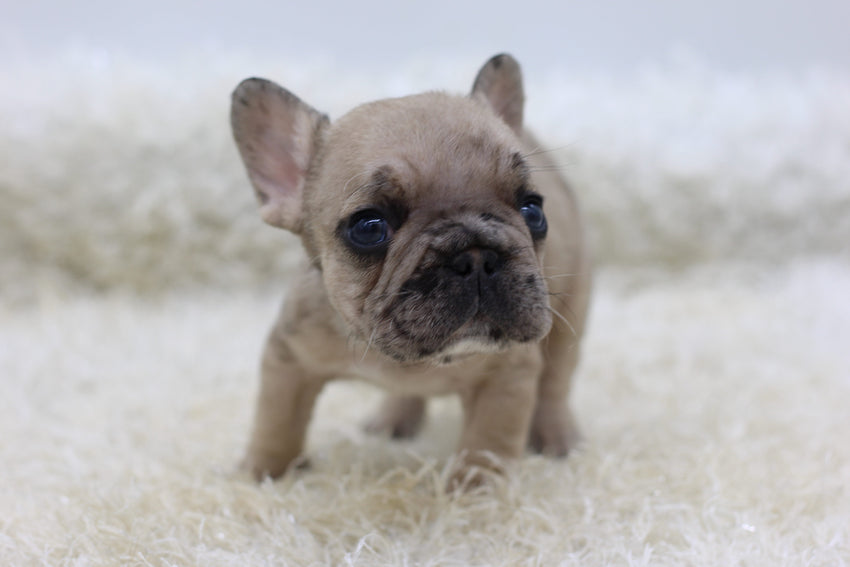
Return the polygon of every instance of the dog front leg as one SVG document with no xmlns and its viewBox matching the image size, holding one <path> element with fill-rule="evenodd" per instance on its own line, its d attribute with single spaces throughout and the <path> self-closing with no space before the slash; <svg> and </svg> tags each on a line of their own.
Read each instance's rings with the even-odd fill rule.
<svg viewBox="0 0 850 567">
<path fill-rule="evenodd" d="M 465 424 L 459 448 L 459 463 L 449 482 L 449 489 L 479 484 L 485 479 L 481 469 L 502 473 L 505 462 L 519 458 L 523 454 L 535 404 L 538 374 L 542 364 L 542 358 L 537 347 L 526 348 L 524 356 L 516 356 L 505 365 L 497 363 L 486 378 L 461 394 L 465 420 Z"/>
<path fill-rule="evenodd" d="M 306 431 L 316 400 L 326 381 L 306 371 L 293 354 L 286 341 L 273 331 L 267 340 L 261 364 L 261 383 L 252 435 L 242 466 L 258 480 L 266 476 L 276 478 L 282 475 L 302 453 Z"/>
</svg>

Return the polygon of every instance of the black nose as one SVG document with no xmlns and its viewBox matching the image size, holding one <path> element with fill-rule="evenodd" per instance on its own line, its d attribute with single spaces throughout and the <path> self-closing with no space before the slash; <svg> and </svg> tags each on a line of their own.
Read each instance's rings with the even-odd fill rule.
<svg viewBox="0 0 850 567">
<path fill-rule="evenodd" d="M 491 277 L 501 269 L 502 259 L 498 253 L 491 249 L 485 248 L 472 248 L 463 251 L 455 255 L 451 260 L 449 264 L 450 269 L 463 278 L 469 278 L 478 276 Z"/>
</svg>

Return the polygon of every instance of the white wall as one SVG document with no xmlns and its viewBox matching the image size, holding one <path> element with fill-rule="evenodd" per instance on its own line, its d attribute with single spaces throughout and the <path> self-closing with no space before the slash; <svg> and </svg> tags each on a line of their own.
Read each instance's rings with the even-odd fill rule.
<svg viewBox="0 0 850 567">
<path fill-rule="evenodd" d="M 587 70 L 620 71 L 634 68 L 643 62 L 663 59 L 676 49 L 684 48 L 715 68 L 742 70 L 799 69 L 822 65 L 850 69 L 850 0 L 716 0 L 709 2 L 670 0 L 615 0 L 603 2 L 527 0 L 523 2 L 438 0 L 405 3 L 401 0 L 302 1 L 220 0 L 150 0 L 146 2 L 31 0 L 3 0 L 0 9 L 0 47 L 6 53 L 62 50 L 70 45 L 125 52 L 146 57 L 159 57 L 209 47 L 251 54 L 316 57 L 320 55 L 335 64 L 368 68 L 396 64 L 410 58 L 460 55 L 481 58 L 502 50 L 514 52 L 528 68 L 538 71 L 553 66 Z"/>
</svg>

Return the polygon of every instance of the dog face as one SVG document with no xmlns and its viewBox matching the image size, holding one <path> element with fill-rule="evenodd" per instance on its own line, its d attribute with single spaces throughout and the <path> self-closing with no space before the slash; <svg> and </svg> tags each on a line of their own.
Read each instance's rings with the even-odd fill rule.
<svg viewBox="0 0 850 567">
<path fill-rule="evenodd" d="M 547 230 L 541 199 L 530 185 L 529 173 L 511 129 L 475 100 L 432 93 L 362 106 L 340 120 L 326 141 L 326 153 L 307 197 L 307 216 L 315 221 L 306 233 L 307 246 L 317 250 L 329 299 L 359 337 L 378 350 L 402 362 L 446 356 L 464 351 L 486 351 L 541 338 L 551 324 L 546 289 L 540 274 L 539 252 Z"/>
<path fill-rule="evenodd" d="M 234 92 L 233 123 L 236 140 L 261 203 L 264 220 L 300 234 L 314 266 L 321 271 L 326 295 L 355 337 L 387 356 L 405 363 L 425 361 L 446 362 L 461 354 L 498 351 L 513 344 L 541 340 L 551 326 L 547 289 L 541 274 L 541 255 L 548 228 L 542 198 L 534 189 L 518 136 L 522 118 L 522 90 L 519 71 L 494 59 L 480 73 L 470 97 L 431 93 L 370 103 L 356 108 L 331 125 L 325 117 L 273 83 L 251 79 Z"/>
</svg>

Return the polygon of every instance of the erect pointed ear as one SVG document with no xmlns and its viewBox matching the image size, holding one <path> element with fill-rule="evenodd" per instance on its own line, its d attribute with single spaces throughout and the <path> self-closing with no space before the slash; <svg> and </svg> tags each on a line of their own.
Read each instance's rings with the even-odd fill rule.
<svg viewBox="0 0 850 567">
<path fill-rule="evenodd" d="M 517 134 L 521 133 L 523 122 L 524 93 L 520 66 L 510 54 L 500 54 L 491 58 L 480 70 L 473 84 L 471 96 L 486 102 Z"/>
<path fill-rule="evenodd" d="M 308 168 L 317 150 L 320 131 L 329 122 L 327 117 L 303 102 L 293 94 L 274 83 L 265 79 L 249 78 L 240 83 L 232 94 L 231 124 L 235 140 L 260 204 L 261 217 L 268 224 L 300 233 L 302 224 L 303 194 Z"/>
</svg>

